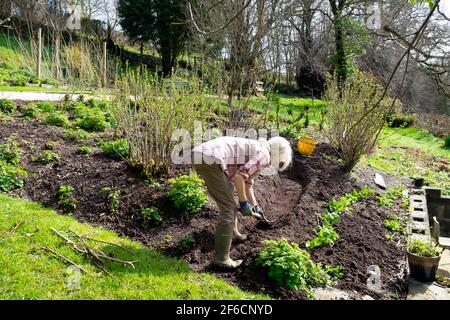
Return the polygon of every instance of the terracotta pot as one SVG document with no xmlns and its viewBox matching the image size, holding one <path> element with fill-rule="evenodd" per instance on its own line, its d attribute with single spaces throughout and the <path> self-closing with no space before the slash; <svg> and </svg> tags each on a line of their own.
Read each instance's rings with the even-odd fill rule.
<svg viewBox="0 0 450 320">
<path fill-rule="evenodd" d="M 411 276 L 415 279 L 424 282 L 433 282 L 436 278 L 436 273 L 440 262 L 441 256 L 433 257 L 425 257 L 421 256 L 408 252 L 408 262 Z"/>
</svg>

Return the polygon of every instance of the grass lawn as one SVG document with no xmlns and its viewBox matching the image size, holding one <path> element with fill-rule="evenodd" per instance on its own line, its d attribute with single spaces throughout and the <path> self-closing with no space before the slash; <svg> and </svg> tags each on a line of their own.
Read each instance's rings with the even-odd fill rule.
<svg viewBox="0 0 450 320">
<path fill-rule="evenodd" d="M 380 138 L 379 145 L 374 154 L 364 157 L 363 162 L 371 166 L 384 171 L 389 174 L 410 177 L 414 177 L 418 176 L 423 177 L 428 185 L 442 188 L 445 195 L 450 195 L 450 150 L 444 148 L 444 140 L 433 136 L 432 134 L 416 128 L 395 129 L 391 128 L 385 128 Z"/>
<path fill-rule="evenodd" d="M 165 257 L 138 243 L 118 236 L 110 231 L 77 222 L 74 218 L 60 215 L 37 204 L 0 194 L 0 299 L 267 299 L 268 297 L 244 292 L 209 274 L 193 272 L 184 261 Z M 97 275 L 99 269 L 86 258 L 78 254 L 60 238 L 51 231 L 51 227 L 64 232 L 71 230 L 77 233 L 121 245 L 133 253 L 132 255 L 112 245 L 93 242 L 89 244 L 96 246 L 104 252 L 113 254 L 117 258 L 127 260 L 139 260 L 135 269 L 115 263 L 110 263 L 106 265 L 112 276 L 104 274 Z M 66 284 L 75 277 L 70 265 L 42 249 L 43 245 L 49 247 L 76 263 L 93 275 L 81 273 L 79 289 L 72 289 Z M 26 221 L 12 234 L 8 233 L 21 221 Z"/>
</svg>

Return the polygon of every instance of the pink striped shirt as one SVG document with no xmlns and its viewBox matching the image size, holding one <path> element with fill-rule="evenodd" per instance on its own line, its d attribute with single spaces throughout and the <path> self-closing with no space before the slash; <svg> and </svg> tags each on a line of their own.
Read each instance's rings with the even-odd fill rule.
<svg viewBox="0 0 450 320">
<path fill-rule="evenodd" d="M 233 178 L 236 174 L 240 174 L 248 184 L 253 184 L 253 179 L 258 175 L 260 170 L 270 165 L 270 149 L 266 140 L 257 140 L 226 136 L 214 139 L 204 143 L 194 148 L 192 152 L 200 153 L 217 159 L 222 168 L 229 178 Z"/>
</svg>

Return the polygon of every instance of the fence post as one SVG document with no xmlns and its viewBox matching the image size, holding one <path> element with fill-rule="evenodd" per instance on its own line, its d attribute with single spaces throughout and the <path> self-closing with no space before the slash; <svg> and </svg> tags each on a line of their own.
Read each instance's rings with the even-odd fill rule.
<svg viewBox="0 0 450 320">
<path fill-rule="evenodd" d="M 107 43 L 105 40 L 103 43 L 103 56 L 102 77 L 102 81 L 103 87 L 106 87 L 107 85 Z"/>
<path fill-rule="evenodd" d="M 38 30 L 38 36 L 37 61 L 37 69 L 36 71 L 38 80 L 39 79 L 41 79 L 41 72 L 42 54 L 42 30 L 40 27 Z"/>
</svg>

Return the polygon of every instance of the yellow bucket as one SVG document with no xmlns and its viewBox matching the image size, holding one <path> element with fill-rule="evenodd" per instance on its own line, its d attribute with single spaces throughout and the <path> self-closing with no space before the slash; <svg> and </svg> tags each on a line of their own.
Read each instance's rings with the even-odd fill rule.
<svg viewBox="0 0 450 320">
<path fill-rule="evenodd" d="M 313 153 L 315 149 L 318 142 L 318 141 L 312 138 L 308 137 L 301 137 L 298 141 L 297 145 L 299 153 L 306 156 L 311 156 Z"/>
</svg>

